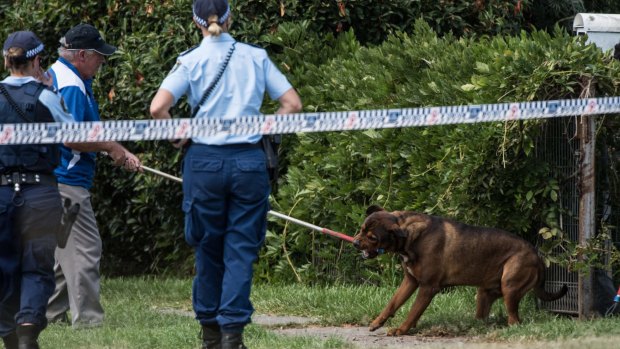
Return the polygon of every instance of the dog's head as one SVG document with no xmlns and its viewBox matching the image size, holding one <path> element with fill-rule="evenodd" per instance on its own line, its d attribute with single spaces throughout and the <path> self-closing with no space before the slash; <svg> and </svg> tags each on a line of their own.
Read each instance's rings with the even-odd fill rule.
<svg viewBox="0 0 620 349">
<path fill-rule="evenodd" d="M 398 223 L 398 218 L 393 214 L 378 206 L 373 205 L 368 208 L 366 212 L 367 216 L 359 232 L 354 238 L 353 244 L 359 250 L 361 250 L 364 258 L 375 258 L 381 250 L 389 252 L 397 252 L 399 241 L 407 237 L 407 232 L 402 230 Z"/>
</svg>

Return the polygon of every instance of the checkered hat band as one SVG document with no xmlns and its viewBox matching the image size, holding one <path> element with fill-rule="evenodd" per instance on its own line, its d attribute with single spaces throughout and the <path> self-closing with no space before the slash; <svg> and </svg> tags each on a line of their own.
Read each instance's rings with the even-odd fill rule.
<svg viewBox="0 0 620 349">
<path fill-rule="evenodd" d="M 26 58 L 31 58 L 37 55 L 43 51 L 45 45 L 41 44 L 36 47 L 26 52 Z"/>
<path fill-rule="evenodd" d="M 194 10 L 193 11 L 193 17 L 196 22 L 200 25 L 204 27 L 208 27 L 208 22 L 204 19 L 198 16 Z M 219 24 L 223 24 L 226 21 L 230 14 L 230 6 L 228 6 L 226 11 L 224 14 L 218 21 Z"/>
</svg>

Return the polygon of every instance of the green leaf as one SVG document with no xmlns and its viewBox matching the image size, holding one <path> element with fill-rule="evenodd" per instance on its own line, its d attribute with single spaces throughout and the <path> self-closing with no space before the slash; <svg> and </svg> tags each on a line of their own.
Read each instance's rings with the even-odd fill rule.
<svg viewBox="0 0 620 349">
<path fill-rule="evenodd" d="M 477 89 L 477 87 L 475 85 L 471 84 L 465 84 L 460 86 L 463 91 L 469 92 Z"/>
<path fill-rule="evenodd" d="M 550 193 L 550 196 L 553 202 L 557 202 L 558 198 L 558 194 L 556 190 L 552 190 Z"/>
<path fill-rule="evenodd" d="M 475 68 L 478 72 L 483 73 L 488 73 L 490 72 L 489 65 L 481 62 L 476 62 L 476 66 Z"/>
<path fill-rule="evenodd" d="M 528 191 L 526 195 L 526 199 L 527 201 L 531 201 L 534 195 L 535 194 L 531 191 Z"/>
</svg>

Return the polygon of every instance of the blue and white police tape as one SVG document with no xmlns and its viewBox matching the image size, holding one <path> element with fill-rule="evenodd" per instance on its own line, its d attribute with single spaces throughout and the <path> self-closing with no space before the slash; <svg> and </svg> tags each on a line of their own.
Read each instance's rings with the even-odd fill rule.
<svg viewBox="0 0 620 349">
<path fill-rule="evenodd" d="M 208 118 L 156 120 L 128 120 L 72 123 L 34 123 L 4 124 L 0 125 L 0 144 L 44 144 L 68 142 L 135 141 L 205 137 L 223 134 L 245 135 L 250 134 L 279 134 L 411 127 L 458 124 L 560 117 L 579 115 L 591 115 L 620 113 L 620 97 L 604 97 L 600 98 L 559 100 L 454 106 L 329 112 L 303 113 L 284 115 L 267 115 L 245 116 L 234 118 Z"/>
</svg>

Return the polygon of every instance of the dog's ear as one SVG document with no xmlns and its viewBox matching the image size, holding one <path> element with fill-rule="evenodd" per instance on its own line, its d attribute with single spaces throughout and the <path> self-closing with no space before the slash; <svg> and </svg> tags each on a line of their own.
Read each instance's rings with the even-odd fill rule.
<svg viewBox="0 0 620 349">
<path fill-rule="evenodd" d="M 409 237 L 410 241 L 415 241 L 422 233 L 423 232 L 428 229 L 429 225 L 429 223 L 425 221 L 415 221 L 417 222 L 412 222 L 408 225 L 404 231 L 405 235 Z"/>
<path fill-rule="evenodd" d="M 368 216 L 375 212 L 383 211 L 385 210 L 381 207 L 377 205 L 372 205 L 368 207 L 366 211 L 366 216 Z"/>
</svg>

